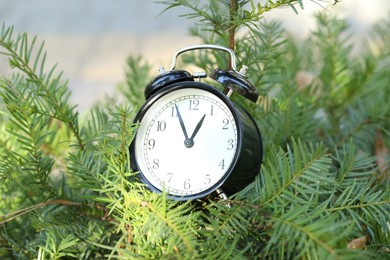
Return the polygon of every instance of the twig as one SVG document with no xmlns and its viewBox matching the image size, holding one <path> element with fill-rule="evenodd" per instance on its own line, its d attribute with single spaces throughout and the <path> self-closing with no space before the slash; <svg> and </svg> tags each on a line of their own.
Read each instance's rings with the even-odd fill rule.
<svg viewBox="0 0 390 260">
<path fill-rule="evenodd" d="M 105 214 L 105 219 L 107 216 L 107 209 L 101 206 L 92 204 L 83 204 L 78 202 L 74 202 L 60 199 L 54 199 L 56 200 L 45 201 L 47 202 L 42 202 L 37 204 L 20 210 L 0 216 L 0 219 L 5 219 L 1 221 L 0 220 L 0 225 L 4 224 L 23 215 L 40 208 L 50 205 L 56 205 L 75 206 L 79 207 L 83 206 L 94 207 L 104 212 Z"/>
<path fill-rule="evenodd" d="M 230 0 L 230 23 L 228 33 L 229 31 L 229 48 L 233 50 L 234 52 L 235 46 L 235 32 L 236 28 L 234 24 L 234 16 L 236 12 L 236 0 Z M 231 58 L 229 57 L 228 69 L 230 70 L 232 69 L 231 64 Z"/>
</svg>

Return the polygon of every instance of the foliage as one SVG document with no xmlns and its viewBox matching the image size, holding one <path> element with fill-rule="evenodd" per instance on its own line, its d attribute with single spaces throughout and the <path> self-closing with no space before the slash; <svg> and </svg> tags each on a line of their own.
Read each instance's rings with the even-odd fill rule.
<svg viewBox="0 0 390 260">
<path fill-rule="evenodd" d="M 289 37 L 279 22 L 262 22 L 262 13 L 277 7 L 290 6 L 296 12 L 295 4 L 303 5 L 302 1 L 267 1 L 264 5 L 249 1 L 235 1 L 235 8 L 230 10 L 229 2 L 224 0 L 194 1 L 172 0 L 163 2 L 169 10 L 178 6 L 185 6 L 189 11 L 186 17 L 198 20 L 201 26 L 190 30 L 204 42 L 228 46 L 232 27 L 236 33 L 234 46 L 240 68 L 245 63 L 249 68 L 247 74 L 261 95 L 255 105 L 235 95 L 234 100 L 247 108 L 255 118 L 263 134 L 265 153 L 263 165 L 255 181 L 243 190 L 225 201 L 205 200 L 184 203 L 170 200 L 164 195 L 151 193 L 130 170 L 128 148 L 136 129 L 132 121 L 139 106 L 144 102 L 143 89 L 150 77 L 150 64 L 141 57 L 129 57 L 125 85 L 121 85 L 120 90 L 129 105 L 115 105 L 112 101 L 93 109 L 81 119 L 75 107 L 69 104 L 70 91 L 60 72 L 45 66 L 44 46 L 24 34 L 14 35 L 12 27 L 2 26 L 0 37 L 0 53 L 8 58 L 13 74 L 0 80 L 0 257 L 25 259 L 88 258 L 224 259 L 303 258 L 329 259 L 389 257 L 390 231 L 389 161 L 390 131 L 390 77 L 387 70 L 390 60 L 389 36 L 390 20 L 383 21 L 374 27 L 370 37 L 377 49 L 366 43 L 355 55 L 346 22 L 328 13 L 316 15 L 318 28 L 303 42 L 296 42 Z M 184 56 L 183 64 L 195 64 L 209 72 L 214 66 L 223 68 L 228 60 L 219 53 L 203 52 Z"/>
</svg>

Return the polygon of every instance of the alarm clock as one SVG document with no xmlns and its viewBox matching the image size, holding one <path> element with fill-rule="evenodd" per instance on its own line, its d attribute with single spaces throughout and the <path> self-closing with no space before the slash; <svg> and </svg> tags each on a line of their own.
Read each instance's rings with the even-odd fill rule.
<svg viewBox="0 0 390 260">
<path fill-rule="evenodd" d="M 176 200 L 189 200 L 203 198 L 213 193 L 219 193 L 223 192 L 225 197 L 234 194 L 252 182 L 260 169 L 263 151 L 261 134 L 253 117 L 241 106 L 233 102 L 230 98 L 233 93 L 237 93 L 256 103 L 258 96 L 256 89 L 245 77 L 244 70 L 238 71 L 236 67 L 236 59 L 235 54 L 231 49 L 220 46 L 207 44 L 190 46 L 178 50 L 173 56 L 169 71 L 160 68 L 160 74 L 147 85 L 144 92 L 146 100 L 135 117 L 134 122 L 138 127 L 136 134 L 130 146 L 130 164 L 133 171 L 138 172 L 141 180 L 151 190 L 159 193 L 166 192 L 169 197 Z M 230 56 L 230 64 L 229 69 L 217 69 L 209 76 L 223 86 L 224 92 L 199 80 L 208 76 L 204 72 L 192 74 L 184 70 L 176 70 L 176 61 L 179 55 L 185 52 L 205 49 L 228 52 Z"/>
</svg>

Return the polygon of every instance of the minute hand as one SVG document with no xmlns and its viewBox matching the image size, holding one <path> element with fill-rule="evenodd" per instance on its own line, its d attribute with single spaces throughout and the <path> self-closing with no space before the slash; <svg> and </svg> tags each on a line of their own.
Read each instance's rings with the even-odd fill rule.
<svg viewBox="0 0 390 260">
<path fill-rule="evenodd" d="M 198 132 L 203 123 L 203 122 L 205 118 L 206 114 L 203 115 L 203 116 L 196 126 L 193 133 L 190 138 L 190 140 L 194 141 L 193 140 Z"/>
<path fill-rule="evenodd" d="M 189 139 L 188 136 L 183 120 L 180 113 L 177 105 L 175 103 L 175 106 L 179 120 L 180 124 L 181 127 L 185 137 L 185 140 L 188 140 Z"/>
</svg>

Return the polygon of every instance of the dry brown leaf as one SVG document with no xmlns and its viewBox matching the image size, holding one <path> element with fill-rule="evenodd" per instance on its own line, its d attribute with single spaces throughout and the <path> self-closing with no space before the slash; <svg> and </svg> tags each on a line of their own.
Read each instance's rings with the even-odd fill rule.
<svg viewBox="0 0 390 260">
<path fill-rule="evenodd" d="M 295 77 L 295 80 L 297 84 L 298 90 L 302 90 L 304 89 L 315 81 L 316 79 L 314 74 L 310 72 L 306 71 L 298 71 Z"/>
<path fill-rule="evenodd" d="M 388 178 L 389 172 L 389 162 L 387 158 L 388 158 L 389 154 L 389 150 L 386 145 L 383 138 L 383 134 L 379 131 L 377 131 L 375 141 L 375 148 L 374 146 L 377 165 L 380 172 L 380 173 L 377 178 L 380 182 Z"/>
<path fill-rule="evenodd" d="M 364 249 L 366 248 L 367 238 L 368 237 L 364 236 L 359 238 L 354 239 L 347 244 L 347 248 L 352 249 Z"/>
</svg>

